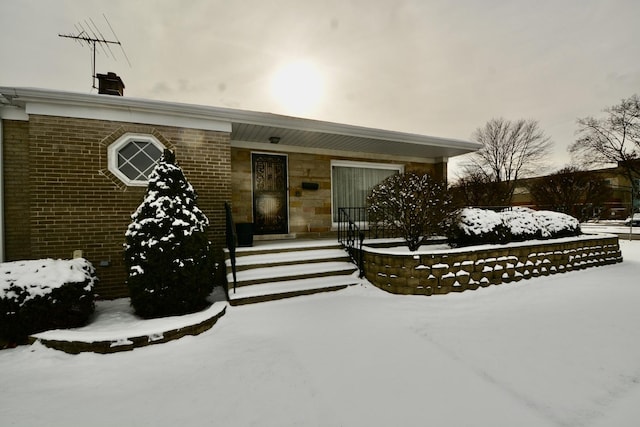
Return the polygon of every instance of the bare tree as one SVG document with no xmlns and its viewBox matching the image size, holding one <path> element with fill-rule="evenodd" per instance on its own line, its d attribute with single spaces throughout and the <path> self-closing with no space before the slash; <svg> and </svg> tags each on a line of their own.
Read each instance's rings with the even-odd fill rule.
<svg viewBox="0 0 640 427">
<path fill-rule="evenodd" d="M 540 128 L 537 120 L 523 120 L 512 121 L 502 118 L 493 118 L 482 127 L 477 129 L 473 134 L 473 138 L 482 144 L 482 148 L 471 156 L 468 164 L 464 166 L 464 175 L 477 175 L 484 176 L 488 182 L 498 182 L 505 183 L 505 193 L 503 198 L 506 204 L 510 203 L 515 187 L 516 180 L 530 175 L 541 170 L 543 161 L 549 156 L 552 144 L 550 140 Z"/>
<path fill-rule="evenodd" d="M 616 105 L 605 109 L 607 115 L 601 118 L 587 117 L 578 119 L 577 139 L 568 149 L 578 163 L 588 166 L 611 164 L 616 164 L 623 168 L 628 179 L 634 186 L 634 177 L 640 176 L 640 98 L 635 94 Z"/>
<path fill-rule="evenodd" d="M 574 166 L 567 166 L 554 173 L 533 180 L 528 187 L 538 208 L 548 209 L 569 214 L 583 221 L 591 218 L 604 210 L 605 202 L 611 197 L 612 189 L 602 177 L 592 171 L 581 170 Z"/>
<path fill-rule="evenodd" d="M 508 184 L 504 182 L 493 182 L 484 174 L 472 171 L 468 171 L 465 175 L 460 177 L 450 186 L 450 190 L 453 200 L 454 205 L 460 207 L 489 207 L 506 206 L 509 192 Z"/>
</svg>

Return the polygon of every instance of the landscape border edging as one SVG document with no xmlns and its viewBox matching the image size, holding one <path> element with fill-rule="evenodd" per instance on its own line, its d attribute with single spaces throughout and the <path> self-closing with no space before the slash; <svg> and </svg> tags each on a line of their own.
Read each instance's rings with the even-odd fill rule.
<svg viewBox="0 0 640 427">
<path fill-rule="evenodd" d="M 178 339 L 188 335 L 198 335 L 212 328 L 220 318 L 226 314 L 227 304 L 223 308 L 208 318 L 197 323 L 153 334 L 146 334 L 125 339 L 93 341 L 51 339 L 42 337 L 36 334 L 29 337 L 29 345 L 38 342 L 49 348 L 62 351 L 71 354 L 78 354 L 84 352 L 90 352 L 102 354 L 108 354 L 117 352 L 134 350 L 135 348 L 164 343 Z"/>
</svg>

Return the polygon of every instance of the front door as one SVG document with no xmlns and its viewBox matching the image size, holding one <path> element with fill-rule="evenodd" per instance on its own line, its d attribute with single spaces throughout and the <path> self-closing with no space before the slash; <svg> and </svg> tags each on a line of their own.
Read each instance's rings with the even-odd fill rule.
<svg viewBox="0 0 640 427">
<path fill-rule="evenodd" d="M 288 234 L 288 212 L 287 157 L 282 155 L 252 153 L 253 189 L 253 207 L 254 229 L 255 234 Z"/>
</svg>

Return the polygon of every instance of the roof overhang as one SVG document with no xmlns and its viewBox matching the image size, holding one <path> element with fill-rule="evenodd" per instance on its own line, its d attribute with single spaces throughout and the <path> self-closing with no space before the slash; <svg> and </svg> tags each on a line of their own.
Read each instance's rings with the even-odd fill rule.
<svg viewBox="0 0 640 427">
<path fill-rule="evenodd" d="M 16 107 L 28 114 L 37 114 L 131 122 L 230 132 L 232 145 L 255 144 L 276 148 L 269 142 L 271 137 L 278 137 L 282 148 L 288 147 L 292 149 L 358 152 L 374 155 L 389 155 L 427 159 L 445 159 L 478 150 L 481 146 L 474 142 L 342 124 L 260 112 L 126 97 L 55 91 L 46 89 L 0 87 L 0 117 L 16 116 Z"/>
</svg>

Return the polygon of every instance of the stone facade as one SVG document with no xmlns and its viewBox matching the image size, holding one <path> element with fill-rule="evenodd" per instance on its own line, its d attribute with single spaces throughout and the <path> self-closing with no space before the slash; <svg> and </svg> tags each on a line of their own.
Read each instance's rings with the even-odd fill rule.
<svg viewBox="0 0 640 427">
<path fill-rule="evenodd" d="M 518 243 L 490 249 L 480 249 L 466 248 L 444 252 L 423 253 L 404 255 L 390 254 L 381 249 L 367 247 L 363 248 L 365 277 L 378 288 L 396 294 L 429 295 L 444 294 L 522 280 L 543 275 L 548 275 L 621 262 L 622 258 L 617 236 L 598 236 L 588 237 L 582 236 L 578 238 L 567 238 L 541 243 Z"/>
<path fill-rule="evenodd" d="M 210 236 L 221 257 L 225 229 L 224 202 L 231 199 L 231 159 L 228 133 L 185 128 L 39 115 L 30 115 L 28 121 L 3 120 L 5 203 L 5 257 L 7 261 L 46 258 L 70 258 L 77 250 L 96 267 L 99 280 L 96 291 L 100 299 L 127 296 L 126 275 L 123 259 L 124 234 L 130 221 L 130 216 L 140 203 L 146 187 L 128 187 L 108 171 L 107 152 L 108 145 L 127 132 L 153 135 L 166 147 L 175 151 L 177 160 L 199 195 L 199 205 L 211 221 Z"/>
<path fill-rule="evenodd" d="M 375 160 L 360 157 L 354 152 L 352 156 L 344 155 L 297 153 L 261 150 L 265 153 L 287 155 L 288 161 L 289 232 L 299 237 L 324 236 L 332 234 L 331 177 L 331 160 L 345 160 L 359 162 L 387 163 L 403 165 L 406 171 L 413 171 L 419 173 L 429 173 L 441 179 L 446 179 L 446 163 L 431 163 L 409 162 L 401 159 L 397 160 Z M 251 158 L 252 150 L 233 147 L 231 151 L 232 175 L 232 201 L 234 220 L 238 222 L 252 222 L 252 191 Z M 318 189 L 311 190 L 302 188 L 302 182 L 318 183 Z"/>
</svg>

